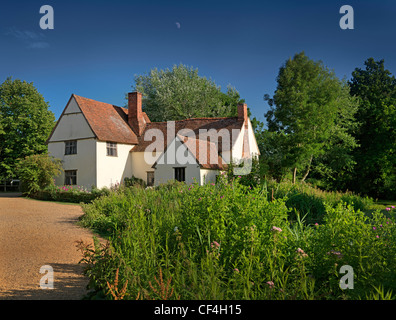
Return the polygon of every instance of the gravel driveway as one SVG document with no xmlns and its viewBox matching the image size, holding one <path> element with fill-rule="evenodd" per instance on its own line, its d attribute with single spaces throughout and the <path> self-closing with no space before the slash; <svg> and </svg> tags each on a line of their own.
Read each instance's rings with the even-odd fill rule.
<svg viewBox="0 0 396 320">
<path fill-rule="evenodd" d="M 76 241 L 81 240 L 92 243 L 92 233 L 88 230 L 77 226 L 76 222 L 83 213 L 81 207 L 77 205 L 61 204 L 34 200 L 11 196 L 7 194 L 0 195 L 0 299 L 81 299 L 86 292 L 87 279 L 82 275 L 82 265 L 78 263 L 82 256 L 76 247 Z M 45 290 L 40 288 L 40 279 L 46 274 L 40 274 L 40 268 L 45 265 L 53 267 L 54 288 Z"/>
</svg>

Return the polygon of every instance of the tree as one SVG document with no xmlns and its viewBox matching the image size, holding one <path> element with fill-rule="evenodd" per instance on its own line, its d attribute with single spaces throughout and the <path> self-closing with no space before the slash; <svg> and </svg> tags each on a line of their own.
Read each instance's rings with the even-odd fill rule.
<svg viewBox="0 0 396 320">
<path fill-rule="evenodd" d="M 18 158 L 23 158 L 29 155 L 36 154 L 47 153 L 46 141 L 54 125 L 55 118 L 53 113 L 48 110 L 48 105 L 42 96 L 31 83 L 19 80 L 12 80 L 12 78 L 8 78 L 0 85 L 0 180 L 8 179 L 16 176 L 15 165 Z"/>
<path fill-rule="evenodd" d="M 26 195 L 31 195 L 41 190 L 50 185 L 54 185 L 54 181 L 53 178 L 61 173 L 62 167 L 61 160 L 51 157 L 46 154 L 39 154 L 37 155 L 31 155 L 19 160 L 16 164 L 16 169 L 18 176 L 21 180 L 22 184 L 22 190 Z"/>
<path fill-rule="evenodd" d="M 277 79 L 277 88 L 272 99 L 267 95 L 265 97 L 271 108 L 265 115 L 268 123 L 268 131 L 278 133 L 272 137 L 277 139 L 279 144 L 278 148 L 282 156 L 281 165 L 293 170 L 293 182 L 296 182 L 297 174 L 301 170 L 300 178 L 304 182 L 316 162 L 333 148 L 337 147 L 339 152 L 347 153 L 357 145 L 349 132 L 354 126 L 353 116 L 356 111 L 356 100 L 349 95 L 349 88 L 345 82 L 339 80 L 332 71 L 325 67 L 321 61 L 316 62 L 308 58 L 302 51 L 289 59 L 280 69 Z M 354 163 L 345 157 L 343 166 L 350 166 Z"/>
<path fill-rule="evenodd" d="M 155 69 L 151 70 L 149 74 L 135 76 L 135 90 L 143 93 L 143 109 L 148 115 L 151 121 L 167 121 L 201 117 L 213 117 L 236 116 L 237 112 L 237 103 L 243 102 L 235 88 L 228 86 L 226 94 L 222 92 L 220 87 L 215 84 L 212 80 L 198 75 L 198 69 L 193 69 L 181 64 L 178 66 L 174 65 L 172 69 L 160 70 Z"/>
<path fill-rule="evenodd" d="M 359 99 L 359 108 L 356 116 L 359 126 L 356 131 L 355 137 L 360 145 L 354 152 L 354 158 L 357 163 L 354 176 L 350 186 L 357 191 L 379 197 L 396 197 L 396 98 L 396 79 L 389 71 L 385 69 L 384 60 L 376 61 L 371 57 L 364 62 L 365 69 L 357 68 L 353 71 L 351 79 L 349 83 L 352 95 L 356 95 Z"/>
</svg>

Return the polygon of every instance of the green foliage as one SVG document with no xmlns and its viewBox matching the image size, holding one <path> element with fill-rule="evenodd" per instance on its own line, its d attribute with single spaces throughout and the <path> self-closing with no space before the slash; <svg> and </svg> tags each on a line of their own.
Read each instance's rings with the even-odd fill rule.
<svg viewBox="0 0 396 320">
<path fill-rule="evenodd" d="M 352 79 L 350 80 L 351 94 L 356 95 L 359 99 L 359 108 L 356 116 L 359 126 L 355 133 L 355 137 L 360 145 L 355 151 L 353 155 L 357 164 L 354 174 L 351 178 L 350 187 L 359 192 L 369 194 L 376 197 L 381 197 L 391 199 L 396 197 L 396 134 L 395 130 L 396 124 L 396 79 L 389 71 L 385 69 L 384 60 L 376 61 L 372 58 L 365 61 L 365 69 L 356 68 L 352 74 Z"/>
<path fill-rule="evenodd" d="M 290 220 L 295 220 L 299 217 L 304 217 L 305 222 L 310 224 L 322 222 L 326 214 L 326 205 L 333 207 L 333 208 L 343 203 L 351 206 L 356 210 L 367 211 L 373 203 L 372 199 L 368 197 L 361 197 L 351 192 L 347 192 L 343 193 L 334 191 L 330 192 L 321 190 L 306 183 L 299 183 L 293 184 L 290 182 L 286 181 L 279 183 L 272 181 L 268 181 L 266 187 L 271 193 L 271 197 L 276 198 L 286 198 L 286 205 L 291 211 L 289 215 Z"/>
<path fill-rule="evenodd" d="M 274 151 L 269 151 L 276 156 L 277 161 L 282 168 L 294 169 L 294 180 L 297 172 L 302 171 L 300 176 L 303 182 L 317 161 L 323 166 L 318 172 L 325 176 L 333 177 L 338 173 L 338 168 L 344 170 L 353 166 L 353 161 L 348 155 L 351 150 L 357 146 L 349 131 L 355 126 L 353 116 L 356 111 L 357 103 L 349 94 L 349 88 L 346 83 L 339 80 L 332 71 L 325 67 L 322 63 L 311 60 L 302 52 L 289 59 L 280 69 L 277 79 L 278 85 L 272 100 L 267 94 L 265 98 L 272 108 L 265 114 L 268 124 L 268 131 L 278 133 L 274 135 L 263 135 L 264 138 L 272 139 L 276 146 Z M 338 157 L 336 161 L 330 158 L 335 149 L 343 157 Z M 268 153 L 266 149 L 264 155 L 268 157 Z M 268 163 L 274 163 L 270 158 Z"/>
<path fill-rule="evenodd" d="M 324 204 L 323 224 L 308 224 L 298 215 L 296 221 L 288 221 L 288 215 L 293 208 L 286 206 L 288 198 L 271 199 L 266 190 L 242 185 L 239 177 L 230 183 L 223 176 L 218 183 L 204 186 L 177 184 L 149 189 L 135 188 L 121 188 L 82 207 L 85 213 L 82 219 L 84 225 L 108 234 L 109 244 L 84 249 L 84 260 L 88 262 L 87 274 L 90 278 L 90 288 L 94 290 L 90 298 L 111 298 L 109 284 L 115 279 L 126 290 L 125 299 L 330 299 L 367 298 L 381 284 L 386 292 L 396 289 L 395 278 L 392 269 L 396 262 L 396 225 L 394 219 L 390 219 L 377 212 L 370 218 L 341 202 L 334 206 Z M 339 287 L 339 267 L 345 264 L 351 265 L 355 272 L 355 289 L 342 291 Z"/>
<path fill-rule="evenodd" d="M 231 86 L 227 86 L 227 92 L 223 93 L 220 87 L 215 84 L 212 80 L 198 75 L 198 69 L 194 69 L 181 64 L 178 66 L 174 65 L 172 69 L 161 70 L 153 69 L 148 74 L 135 76 L 135 90 L 143 93 L 143 108 L 149 117 L 151 121 L 167 121 L 201 117 L 215 117 L 236 116 L 238 102 L 242 102 L 238 92 Z"/>
<path fill-rule="evenodd" d="M 41 200 L 52 201 L 64 202 L 75 203 L 89 203 L 98 198 L 102 196 L 110 194 L 110 189 L 104 187 L 100 189 L 94 188 L 89 192 L 85 187 L 68 185 L 64 186 L 56 186 L 52 184 L 42 189 L 29 196 L 35 199 Z"/>
<path fill-rule="evenodd" d="M 137 186 L 137 185 L 142 187 L 146 187 L 146 182 L 142 179 L 138 178 L 134 176 L 130 177 L 132 178 L 125 177 L 127 178 L 124 178 L 124 184 L 126 187 Z"/>
<path fill-rule="evenodd" d="M 40 155 L 31 155 L 19 160 L 16 167 L 16 172 L 21 181 L 22 191 L 27 195 L 32 195 L 45 188 L 49 186 L 54 184 L 53 177 L 57 176 L 61 173 L 62 169 L 61 160 L 51 157 L 46 154 L 42 154 Z"/>
<path fill-rule="evenodd" d="M 0 89 L 0 180 L 16 177 L 15 165 L 18 158 L 23 158 L 29 155 L 47 153 L 46 141 L 54 125 L 55 118 L 53 113 L 48 110 L 48 104 L 33 85 L 33 83 L 7 78 L 5 82 L 1 84 Z"/>
</svg>

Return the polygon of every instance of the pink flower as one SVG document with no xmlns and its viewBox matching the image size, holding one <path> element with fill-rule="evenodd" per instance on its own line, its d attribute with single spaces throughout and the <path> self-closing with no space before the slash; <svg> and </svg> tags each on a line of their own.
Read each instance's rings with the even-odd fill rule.
<svg viewBox="0 0 396 320">
<path fill-rule="evenodd" d="M 267 281 L 266 283 L 271 289 L 275 286 L 274 285 L 273 281 Z"/>
<path fill-rule="evenodd" d="M 239 269 L 238 268 L 234 268 L 234 271 L 238 273 L 239 273 Z"/>
<path fill-rule="evenodd" d="M 376 227 L 374 225 L 373 230 L 376 230 Z"/>
<path fill-rule="evenodd" d="M 326 253 L 329 255 L 332 254 L 338 258 L 340 259 L 344 256 L 343 255 L 340 251 L 330 250 L 332 251 Z"/>
<path fill-rule="evenodd" d="M 379 238 L 379 235 L 376 235 L 376 238 Z"/>
<path fill-rule="evenodd" d="M 297 253 L 301 255 L 303 257 L 307 257 L 308 255 L 300 248 L 298 248 L 297 251 Z"/>
<path fill-rule="evenodd" d="M 391 206 L 392 209 L 396 208 L 394 207 L 396 206 Z"/>
<path fill-rule="evenodd" d="M 211 244 L 212 249 L 215 245 L 218 249 L 220 246 L 220 244 L 218 242 L 214 241 L 211 243 Z"/>
<path fill-rule="evenodd" d="M 388 207 L 387 206 L 386 210 L 389 211 L 392 209 Z"/>
<path fill-rule="evenodd" d="M 278 227 L 274 226 L 272 227 L 272 231 L 281 232 L 282 232 L 282 229 Z"/>
</svg>

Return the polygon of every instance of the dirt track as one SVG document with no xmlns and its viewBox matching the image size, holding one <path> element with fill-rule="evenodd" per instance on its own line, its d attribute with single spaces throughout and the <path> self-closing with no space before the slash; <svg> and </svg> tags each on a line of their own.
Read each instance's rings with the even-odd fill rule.
<svg viewBox="0 0 396 320">
<path fill-rule="evenodd" d="M 77 250 L 75 241 L 81 240 L 92 243 L 92 233 L 87 230 L 76 225 L 78 218 L 83 212 L 79 206 L 39 201 L 16 197 L 2 194 L 0 198 L 0 300 L 5 299 L 81 299 L 86 292 L 87 279 L 82 275 L 82 265 L 78 263 L 82 257 L 81 252 Z M 40 268 L 45 265 L 49 265 L 53 268 L 54 282 L 54 290 L 44 290 L 40 288 L 40 279 L 45 275 L 40 273 Z"/>
</svg>

